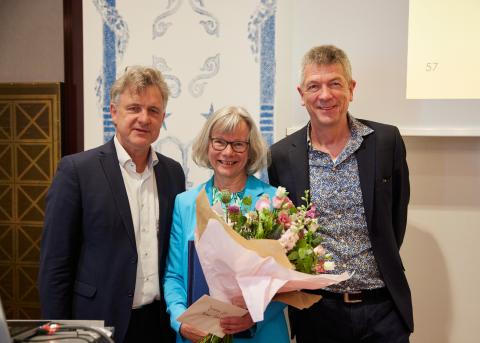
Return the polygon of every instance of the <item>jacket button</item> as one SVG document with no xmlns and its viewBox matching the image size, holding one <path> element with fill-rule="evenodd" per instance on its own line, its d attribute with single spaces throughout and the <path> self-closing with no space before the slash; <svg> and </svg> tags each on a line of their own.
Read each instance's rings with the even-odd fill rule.
<svg viewBox="0 0 480 343">
<path fill-rule="evenodd" d="M 131 291 L 129 291 L 127 295 L 129 296 L 127 297 L 133 297 L 134 293 Z"/>
<path fill-rule="evenodd" d="M 136 258 L 132 258 L 131 261 L 132 264 L 136 264 L 137 263 L 137 259 Z"/>
</svg>

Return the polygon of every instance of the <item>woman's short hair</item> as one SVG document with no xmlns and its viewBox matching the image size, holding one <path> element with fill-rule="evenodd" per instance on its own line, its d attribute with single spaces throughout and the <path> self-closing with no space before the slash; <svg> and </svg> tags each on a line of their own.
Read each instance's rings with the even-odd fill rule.
<svg viewBox="0 0 480 343">
<path fill-rule="evenodd" d="M 169 89 L 160 71 L 154 68 L 136 65 L 138 66 L 128 66 L 125 71 L 113 84 L 110 91 L 110 96 L 111 102 L 117 105 L 119 104 L 120 95 L 128 88 L 131 92 L 136 94 L 140 93 L 150 86 L 157 86 L 162 96 L 163 104 L 165 111 L 169 96 Z"/>
<path fill-rule="evenodd" d="M 267 161 L 267 146 L 255 122 L 248 112 L 244 108 L 236 106 L 229 106 L 219 109 L 210 116 L 193 142 L 192 155 L 193 161 L 199 166 L 212 169 L 208 156 L 208 152 L 212 130 L 217 130 L 224 133 L 230 133 L 234 131 L 241 121 L 245 122 L 249 128 L 249 139 L 248 160 L 245 168 L 248 175 L 253 174 L 266 167 Z"/>
</svg>

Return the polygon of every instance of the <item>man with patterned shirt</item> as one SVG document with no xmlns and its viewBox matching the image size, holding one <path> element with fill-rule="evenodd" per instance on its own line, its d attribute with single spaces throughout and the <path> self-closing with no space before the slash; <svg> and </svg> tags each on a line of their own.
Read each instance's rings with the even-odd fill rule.
<svg viewBox="0 0 480 343">
<path fill-rule="evenodd" d="M 303 58 L 301 83 L 297 88 L 311 121 L 302 129 L 271 146 L 271 164 L 268 171 L 271 185 L 285 185 L 294 204 L 299 205 L 305 189 L 309 189 L 318 210 L 323 231 L 325 249 L 333 255 L 337 272 L 349 271 L 354 273 L 350 280 L 314 292 L 324 297 L 317 303 L 306 310 L 290 310 L 292 332 L 298 343 L 311 342 L 333 343 L 346 342 L 408 342 L 413 326 L 411 296 L 399 251 L 405 234 L 409 196 L 409 178 L 404 144 L 397 127 L 355 118 L 349 114 L 348 109 L 356 83 L 352 78 L 350 63 L 345 53 L 335 46 L 325 45 L 310 49 Z"/>
</svg>

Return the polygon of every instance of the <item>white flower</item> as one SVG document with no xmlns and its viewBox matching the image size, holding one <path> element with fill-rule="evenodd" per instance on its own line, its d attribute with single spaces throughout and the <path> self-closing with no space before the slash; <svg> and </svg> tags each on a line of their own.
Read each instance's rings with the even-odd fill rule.
<svg viewBox="0 0 480 343">
<path fill-rule="evenodd" d="M 308 226 L 308 230 L 311 232 L 316 232 L 320 226 L 316 221 L 312 221 Z"/>
<path fill-rule="evenodd" d="M 335 262 L 333 261 L 325 261 L 323 267 L 325 271 L 333 271 L 335 268 Z"/>
<path fill-rule="evenodd" d="M 282 236 L 280 237 L 279 242 L 284 248 L 287 252 L 294 248 L 296 243 L 297 242 L 299 238 L 298 233 L 293 230 L 289 229 L 288 230 L 284 232 Z"/>
<path fill-rule="evenodd" d="M 291 231 L 297 234 L 298 234 L 298 233 L 302 228 L 302 226 L 298 226 L 297 223 L 292 223 L 288 231 Z"/>
<path fill-rule="evenodd" d="M 276 194 L 275 195 L 279 198 L 284 198 L 287 194 L 286 188 L 285 188 L 281 186 L 279 186 L 276 191 Z"/>
<path fill-rule="evenodd" d="M 252 224 L 256 219 L 257 221 L 258 216 L 256 212 L 252 211 L 248 212 L 245 216 L 247 220 L 248 225 L 249 224 Z"/>
<path fill-rule="evenodd" d="M 291 215 L 290 216 L 292 223 L 295 222 L 299 221 L 298 220 L 298 215 L 295 213 L 294 213 Z"/>
</svg>

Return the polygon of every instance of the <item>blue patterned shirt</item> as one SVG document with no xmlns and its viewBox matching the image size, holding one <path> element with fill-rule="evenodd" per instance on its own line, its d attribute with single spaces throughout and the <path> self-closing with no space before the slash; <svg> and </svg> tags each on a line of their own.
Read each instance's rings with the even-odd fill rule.
<svg viewBox="0 0 480 343">
<path fill-rule="evenodd" d="M 377 263 L 374 257 L 367 227 L 357 161 L 355 154 L 363 140 L 363 136 L 371 134 L 373 130 L 349 115 L 349 124 L 351 132 L 351 136 L 344 148 L 334 162 L 329 154 L 316 150 L 310 143 L 310 139 L 308 134 L 309 144 L 309 169 L 310 187 L 312 198 L 319 212 L 319 222 L 323 229 L 322 234 L 325 239 L 322 244 L 327 251 L 332 254 L 335 262 L 335 273 L 350 272 L 355 272 L 351 279 L 325 289 L 335 292 L 341 292 L 379 288 L 385 285 L 379 272 Z"/>
</svg>

